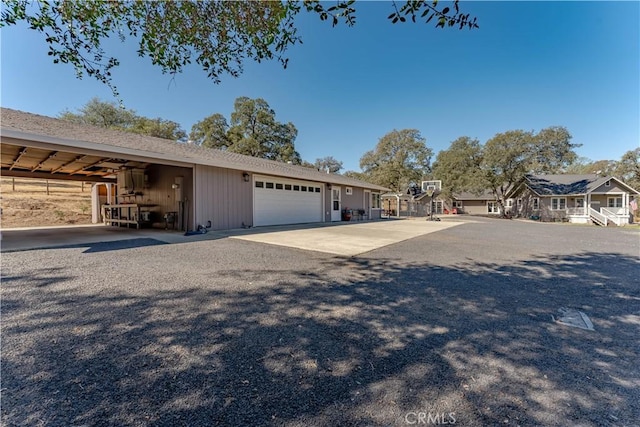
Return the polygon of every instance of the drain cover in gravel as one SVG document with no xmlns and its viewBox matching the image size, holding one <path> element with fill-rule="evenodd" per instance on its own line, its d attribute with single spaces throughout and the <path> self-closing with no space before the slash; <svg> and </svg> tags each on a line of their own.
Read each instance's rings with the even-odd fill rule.
<svg viewBox="0 0 640 427">
<path fill-rule="evenodd" d="M 553 315 L 552 318 L 556 323 L 588 330 L 594 330 L 593 325 L 588 316 L 584 313 L 580 311 L 563 307 L 558 310 L 562 316 L 556 319 Z"/>
</svg>

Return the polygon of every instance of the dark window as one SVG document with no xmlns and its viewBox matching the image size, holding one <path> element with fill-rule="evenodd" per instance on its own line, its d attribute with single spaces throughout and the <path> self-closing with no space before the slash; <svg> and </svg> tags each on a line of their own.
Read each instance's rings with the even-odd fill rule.
<svg viewBox="0 0 640 427">
<path fill-rule="evenodd" d="M 283 184 L 279 183 L 276 183 L 275 185 L 276 189 L 282 190 L 283 188 Z"/>
<path fill-rule="evenodd" d="M 256 181 L 255 184 L 256 188 L 264 188 L 264 182 L 260 181 Z"/>
<path fill-rule="evenodd" d="M 274 188 L 274 184 L 270 182 L 267 182 L 266 184 L 266 188 L 268 189 L 272 189 Z"/>
<path fill-rule="evenodd" d="M 305 186 L 301 186 L 301 191 L 305 192 L 307 191 L 307 187 Z"/>
<path fill-rule="evenodd" d="M 298 185 L 294 185 L 293 188 L 294 191 L 300 191 L 300 186 Z"/>
<path fill-rule="evenodd" d="M 284 188 L 286 189 L 284 190 L 291 190 L 292 188 L 291 184 L 285 184 Z"/>
<path fill-rule="evenodd" d="M 316 187 L 315 190 L 316 193 L 320 193 L 321 191 L 322 190 L 318 187 Z"/>
</svg>

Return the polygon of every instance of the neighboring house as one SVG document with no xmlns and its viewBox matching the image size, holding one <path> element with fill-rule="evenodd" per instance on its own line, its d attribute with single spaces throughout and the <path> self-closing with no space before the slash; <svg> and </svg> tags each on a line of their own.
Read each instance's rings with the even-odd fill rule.
<svg viewBox="0 0 640 427">
<path fill-rule="evenodd" d="M 416 216 L 425 216 L 429 214 L 429 199 L 424 192 L 417 195 L 413 195 L 407 192 L 401 193 L 389 192 L 381 195 L 381 204 L 384 216 L 397 216 L 401 217 Z"/>
<path fill-rule="evenodd" d="M 461 213 L 475 215 L 499 215 L 500 213 L 499 205 L 493 193 L 489 190 L 486 190 L 479 194 L 467 192 L 462 192 L 454 194 L 449 202 L 452 209 L 455 208 L 457 213 Z"/>
<path fill-rule="evenodd" d="M 570 175 L 529 175 L 509 195 L 510 205 L 505 209 L 513 215 L 531 218 L 535 218 L 545 221 L 567 221 L 575 223 L 595 223 L 601 225 L 615 224 L 619 226 L 630 223 L 630 205 L 635 200 L 636 204 L 639 192 L 615 177 L 609 176 L 603 177 L 595 174 L 583 175 Z"/>
<path fill-rule="evenodd" d="M 165 227 L 169 221 L 177 229 L 193 229 L 210 224 L 214 230 L 229 229 L 252 226 L 340 221 L 343 208 L 363 210 L 367 219 L 380 218 L 380 194 L 388 188 L 335 174 L 328 174 L 314 169 L 141 135 L 74 123 L 1 107 L 0 136 L 2 156 L 1 174 L 5 176 L 45 179 L 61 179 L 92 182 L 92 215 L 95 223 L 108 215 L 106 222 L 115 225 Z"/>
<path fill-rule="evenodd" d="M 430 181 L 423 181 L 420 187 L 410 187 L 401 193 L 389 192 L 381 195 L 382 206 L 384 214 L 390 216 L 428 216 L 432 212 L 435 214 L 462 213 L 460 209 L 456 209 L 459 203 L 444 198 L 441 193 L 442 188 L 442 184 L 440 180 L 434 180 Z M 436 192 L 432 199 L 430 190 Z"/>
</svg>

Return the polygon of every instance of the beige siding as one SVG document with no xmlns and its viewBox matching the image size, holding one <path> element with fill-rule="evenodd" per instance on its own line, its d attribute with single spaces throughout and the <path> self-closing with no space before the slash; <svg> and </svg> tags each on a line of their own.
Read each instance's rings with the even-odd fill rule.
<svg viewBox="0 0 640 427">
<path fill-rule="evenodd" d="M 347 186 L 339 186 L 341 189 L 341 209 L 365 209 L 364 190 L 366 189 L 359 187 L 352 187 L 352 194 L 347 196 L 346 191 Z M 325 187 L 325 222 L 331 222 L 331 190 Z M 379 219 L 381 214 L 381 209 L 373 210 L 372 208 L 371 219 Z M 367 198 L 372 193 L 367 192 Z"/>
<path fill-rule="evenodd" d="M 323 203 L 324 209 L 324 222 L 331 222 L 331 199 L 332 195 L 331 188 L 330 190 L 326 184 L 323 189 L 324 205 Z"/>
<path fill-rule="evenodd" d="M 467 214 L 476 215 L 487 215 L 488 213 L 487 206 L 487 202 L 484 200 L 462 200 L 463 208 L 463 212 Z"/>
<path fill-rule="evenodd" d="M 610 181 L 610 186 L 608 187 L 603 184 L 591 192 L 594 193 L 619 193 L 626 192 L 628 191 L 621 186 L 620 186 L 618 182 L 613 180 Z"/>
<path fill-rule="evenodd" d="M 562 220 L 567 217 L 566 210 L 552 210 L 552 198 L 555 197 L 546 196 L 540 198 L 540 215 L 541 220 L 546 221 Z M 564 196 L 555 196 L 558 197 L 565 197 L 567 200 L 567 206 L 568 208 L 569 198 Z"/>
<path fill-rule="evenodd" d="M 608 203 L 607 198 L 610 197 L 619 197 L 619 195 L 618 194 L 614 195 L 606 196 L 608 195 L 603 195 L 591 194 L 591 207 L 600 208 L 606 208 Z M 597 205 L 598 201 L 600 206 L 594 206 L 594 204 Z"/>
<path fill-rule="evenodd" d="M 347 196 L 346 192 L 346 187 L 343 187 L 342 202 L 342 209 L 364 209 L 363 198 L 364 189 L 355 187 L 348 187 L 352 189 L 352 194 Z"/>
<path fill-rule="evenodd" d="M 213 230 L 221 230 L 242 228 L 243 222 L 245 226 L 253 225 L 253 192 L 251 176 L 248 183 L 243 180 L 243 172 L 234 170 L 208 166 L 196 165 L 195 180 L 195 216 L 196 224 L 205 225 L 211 220 Z"/>
</svg>

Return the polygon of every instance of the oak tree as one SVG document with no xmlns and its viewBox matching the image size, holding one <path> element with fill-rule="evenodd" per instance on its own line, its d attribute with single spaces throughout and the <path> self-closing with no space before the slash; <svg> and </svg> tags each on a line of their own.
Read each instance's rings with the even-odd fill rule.
<svg viewBox="0 0 640 427">
<path fill-rule="evenodd" d="M 317 158 L 314 163 L 314 167 L 318 170 L 323 172 L 334 173 L 338 173 L 343 167 L 343 162 L 339 161 L 332 156 L 328 156 L 321 158 Z"/>
<path fill-rule="evenodd" d="M 360 160 L 360 166 L 364 175 L 369 181 L 396 191 L 402 191 L 408 187 L 410 183 L 420 182 L 425 175 L 430 172 L 430 162 L 433 151 L 426 146 L 426 140 L 417 129 L 392 130 L 380 139 L 374 150 L 366 152 Z"/>
<path fill-rule="evenodd" d="M 189 138 L 193 143 L 207 147 L 226 150 L 241 154 L 300 165 L 301 159 L 299 154 L 295 149 L 295 140 L 297 136 L 297 130 L 293 123 L 282 123 L 276 120 L 275 112 L 263 98 L 253 99 L 246 97 L 240 97 L 235 100 L 234 109 L 229 122 L 220 114 L 216 113 L 200 121 L 193 125 Z"/>
<path fill-rule="evenodd" d="M 138 115 L 134 110 L 124 108 L 113 102 L 103 101 L 98 98 L 93 98 L 75 112 L 68 110 L 63 111 L 59 116 L 60 119 L 72 122 L 147 135 L 175 141 L 181 140 L 186 137 L 186 133 L 177 122 L 160 118 L 150 118 Z"/>
</svg>

